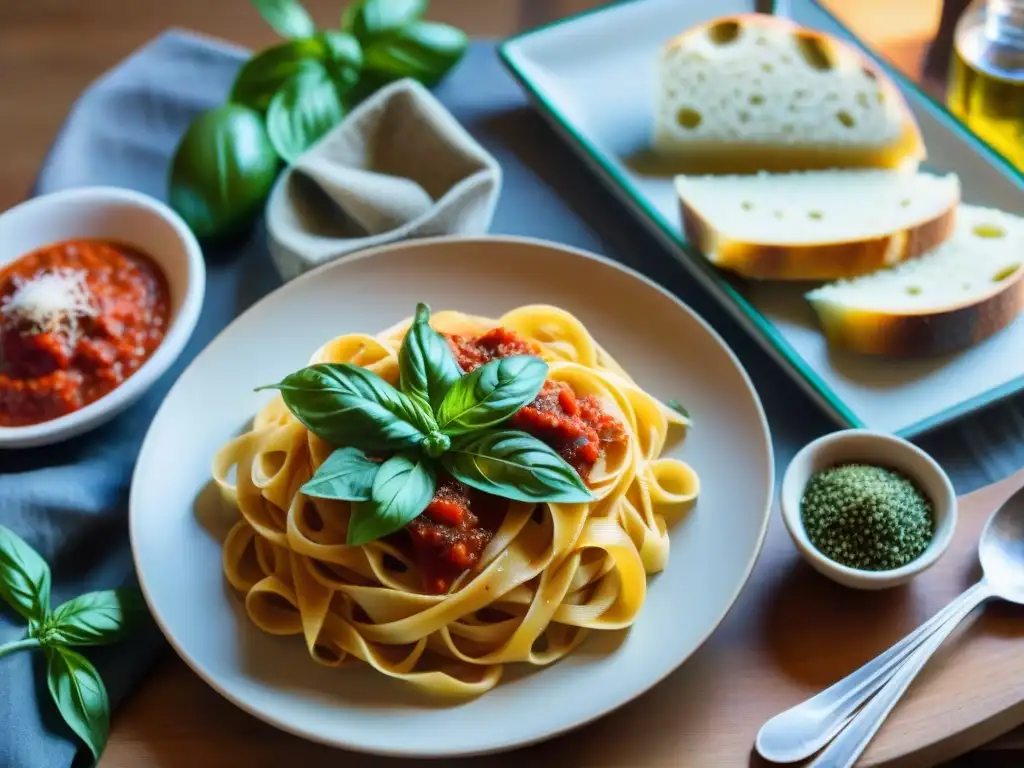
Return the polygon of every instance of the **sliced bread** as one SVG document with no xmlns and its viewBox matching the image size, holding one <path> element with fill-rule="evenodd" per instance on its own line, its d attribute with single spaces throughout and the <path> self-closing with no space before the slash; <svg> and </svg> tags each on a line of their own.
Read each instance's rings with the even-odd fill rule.
<svg viewBox="0 0 1024 768">
<path fill-rule="evenodd" d="M 729 176 L 679 176 L 675 185 L 680 200 L 683 226 L 687 238 L 716 266 L 751 278 L 787 280 L 824 280 L 858 275 L 923 254 L 945 241 L 953 232 L 960 193 L 959 181 L 955 174 L 939 176 L 921 172 L 873 170 L 839 170 Z"/>
<path fill-rule="evenodd" d="M 901 356 L 924 356 L 953 352 L 983 340 L 1008 325 L 1024 307 L 1024 218 L 993 209 L 962 205 L 959 212 L 957 229 L 953 237 L 933 252 L 912 261 L 851 280 L 843 280 L 817 288 L 806 295 L 817 316 L 824 333 L 831 343 L 865 354 Z"/>
<path fill-rule="evenodd" d="M 658 155 L 673 159 L 670 166 L 680 173 L 739 173 L 857 167 L 915 168 L 927 154 L 919 128 L 902 94 L 882 70 L 850 44 L 778 17 L 764 14 L 743 14 L 719 18 L 684 32 L 663 46 L 659 56 L 653 143 Z"/>
</svg>

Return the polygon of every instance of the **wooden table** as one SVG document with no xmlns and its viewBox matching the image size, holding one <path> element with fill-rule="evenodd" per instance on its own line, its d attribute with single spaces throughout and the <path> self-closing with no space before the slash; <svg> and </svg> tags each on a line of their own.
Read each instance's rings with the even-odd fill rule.
<svg viewBox="0 0 1024 768">
<path fill-rule="evenodd" d="M 76 96 L 97 76 L 168 26 L 191 28 L 256 48 L 272 43 L 276 38 L 244 0 L 0 0 L 0 70 L 4 75 L 0 98 L 0 146 L 6 148 L 0 170 L 0 209 L 9 207 L 27 196 L 43 155 Z M 179 768 L 222 768 L 300 765 L 309 768 L 338 765 L 339 752 L 307 743 L 268 727 L 233 707 L 191 673 L 171 652 L 115 716 L 109 744 L 101 768 Z M 910 75 L 919 79 L 927 41 L 933 36 L 940 16 L 941 0 L 832 0 L 826 3 L 867 41 Z M 590 0 L 434 0 L 430 17 L 456 24 L 476 36 L 502 36 L 602 3 Z M 1020 753 L 997 747 L 1024 746 L 1024 739 L 1010 736 L 991 748 L 954 761 L 956 766 L 1021 765 Z M 342 4 L 337 0 L 305 0 L 318 23 L 335 25 Z M 382 765 L 385 761 L 367 759 L 358 765 Z M 940 82 L 927 84 L 934 93 L 942 90 Z"/>
</svg>

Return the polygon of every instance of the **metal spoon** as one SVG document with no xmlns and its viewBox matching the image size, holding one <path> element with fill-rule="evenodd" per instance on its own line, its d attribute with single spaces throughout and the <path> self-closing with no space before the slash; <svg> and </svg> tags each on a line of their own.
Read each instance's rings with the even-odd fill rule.
<svg viewBox="0 0 1024 768">
<path fill-rule="evenodd" d="M 755 745 L 758 752 L 768 760 L 785 763 L 803 760 L 813 754 L 831 740 L 850 722 L 849 726 L 811 765 L 832 768 L 852 765 L 927 660 L 959 623 L 977 607 L 989 599 L 998 598 L 1024 605 L 1024 491 L 1023 487 L 1006 500 L 989 518 L 981 535 L 978 548 L 983 577 L 923 625 L 877 657 L 824 691 L 767 721 L 758 733 Z M 853 719 L 854 712 L 884 686 L 883 690 Z"/>
</svg>

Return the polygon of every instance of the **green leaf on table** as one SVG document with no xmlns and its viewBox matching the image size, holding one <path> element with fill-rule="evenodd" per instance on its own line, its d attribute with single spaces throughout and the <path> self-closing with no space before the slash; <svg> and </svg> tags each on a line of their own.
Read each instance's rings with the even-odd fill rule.
<svg viewBox="0 0 1024 768">
<path fill-rule="evenodd" d="M 97 760 L 103 752 L 109 733 L 109 703 L 106 690 L 97 670 L 84 656 L 60 645 L 46 648 L 48 689 L 64 720 L 88 747 Z"/>
<path fill-rule="evenodd" d="M 358 84 L 363 64 L 363 55 L 362 48 L 357 39 L 350 33 L 334 30 L 327 30 L 319 33 L 318 38 L 324 49 L 322 59 L 339 93 L 343 96 L 354 88 Z"/>
<path fill-rule="evenodd" d="M 298 0 L 251 0 L 252 4 L 259 12 L 266 22 L 280 35 L 287 38 L 305 38 L 312 37 L 316 32 L 315 23 Z"/>
<path fill-rule="evenodd" d="M 342 16 L 342 28 L 356 36 L 360 41 L 365 42 L 396 31 L 420 19 L 426 10 L 429 0 L 360 0 L 347 7 Z"/>
<path fill-rule="evenodd" d="M 353 547 L 385 536 L 400 529 L 423 511 L 433 498 L 437 485 L 436 471 L 428 459 L 423 456 L 403 453 L 394 456 L 382 464 L 373 482 L 370 501 L 354 503 L 348 527 L 347 543 Z"/>
<path fill-rule="evenodd" d="M 266 121 L 268 136 L 278 155 L 288 163 L 292 163 L 327 132 L 342 121 L 345 111 L 338 92 L 328 71 L 321 63 L 290 78 L 272 98 L 267 110 Z"/>
<path fill-rule="evenodd" d="M 455 381 L 444 397 L 437 410 L 437 420 L 440 430 L 452 437 L 465 434 L 494 426 L 504 421 L 535 399 L 543 386 L 548 370 L 547 364 L 538 357 L 530 355 L 518 355 L 491 361 Z"/>
<path fill-rule="evenodd" d="M 371 371 L 349 363 L 326 363 L 306 367 L 286 377 L 279 383 L 258 388 L 279 390 L 286 406 L 310 431 L 332 445 L 356 448 L 365 452 L 409 449 L 418 446 L 427 434 L 438 429 L 433 417 L 419 402 L 398 390 Z"/>
<path fill-rule="evenodd" d="M 364 44 L 364 69 L 377 77 L 379 81 L 387 82 L 410 77 L 429 87 L 437 84 L 462 57 L 468 45 L 468 36 L 458 28 L 437 22 L 417 21 L 390 34 Z"/>
<path fill-rule="evenodd" d="M 49 566 L 36 551 L 12 531 L 4 526 L 0 525 L 0 598 L 25 619 L 37 624 L 43 621 L 49 612 L 50 601 L 51 575 Z"/>
<path fill-rule="evenodd" d="M 444 337 L 429 325 L 430 308 L 421 302 L 417 306 L 414 319 L 402 343 L 399 354 L 400 387 L 406 394 L 417 397 L 434 409 L 438 408 L 445 395 L 454 383 L 462 377 L 463 373 Z"/>
<path fill-rule="evenodd" d="M 171 204 L 198 237 L 205 240 L 229 239 L 245 232 L 263 211 L 264 203 L 276 179 L 280 166 L 279 160 L 266 132 L 263 119 L 258 111 L 238 104 L 226 104 L 201 114 L 191 123 L 175 151 L 170 170 L 168 195 Z"/>
<path fill-rule="evenodd" d="M 42 641 L 46 644 L 58 643 L 71 646 L 105 645 L 121 640 L 137 626 L 148 613 L 141 594 L 136 588 L 90 592 L 74 598 L 56 608 L 39 633 Z"/>
<path fill-rule="evenodd" d="M 526 502 L 541 502 L 581 503 L 590 501 L 594 498 L 577 472 L 546 444 L 526 433 L 513 430 L 500 430 L 475 434 L 453 444 L 451 448 L 442 458 L 443 465 L 453 477 L 469 486 L 496 496 Z"/>
<path fill-rule="evenodd" d="M 256 54 L 245 63 L 236 77 L 229 96 L 231 102 L 244 105 L 261 112 L 266 111 L 273 96 L 294 76 L 318 67 L 328 54 L 328 47 L 322 39 L 302 39 L 294 40 L 270 47 Z"/>
<path fill-rule="evenodd" d="M 312 478 L 303 485 L 301 490 L 305 495 L 319 498 L 356 501 L 370 500 L 373 481 L 382 464 L 372 460 L 361 451 L 351 447 L 344 447 L 334 450 L 315 472 Z"/>
</svg>

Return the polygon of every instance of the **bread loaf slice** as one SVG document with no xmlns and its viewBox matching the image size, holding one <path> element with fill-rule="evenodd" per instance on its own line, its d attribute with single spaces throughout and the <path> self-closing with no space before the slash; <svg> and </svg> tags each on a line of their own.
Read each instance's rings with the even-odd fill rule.
<svg viewBox="0 0 1024 768">
<path fill-rule="evenodd" d="M 850 44 L 778 17 L 764 14 L 744 14 L 719 18 L 684 32 L 663 46 L 658 62 L 653 144 L 658 155 L 669 159 L 674 172 L 692 174 L 874 167 L 915 169 L 927 155 L 917 122 L 897 87 L 882 70 Z"/>
<path fill-rule="evenodd" d="M 899 356 L 925 356 L 949 353 L 973 345 L 1011 324 L 1024 306 L 1024 218 L 989 208 L 961 205 L 957 228 L 953 237 L 934 251 L 915 260 L 851 280 L 843 280 L 817 288 L 806 295 L 829 342 L 865 354 Z"/>
<path fill-rule="evenodd" d="M 934 249 L 953 233 L 961 186 L 955 174 L 938 176 L 922 172 L 873 170 L 839 170 L 729 176 L 680 176 L 674 181 L 680 201 L 684 234 L 714 265 L 751 278 L 786 280 L 825 280 L 853 276 L 891 265 Z"/>
</svg>

